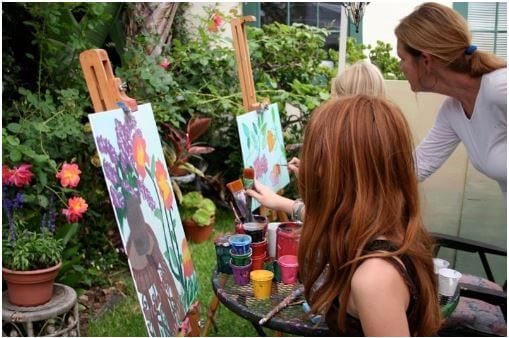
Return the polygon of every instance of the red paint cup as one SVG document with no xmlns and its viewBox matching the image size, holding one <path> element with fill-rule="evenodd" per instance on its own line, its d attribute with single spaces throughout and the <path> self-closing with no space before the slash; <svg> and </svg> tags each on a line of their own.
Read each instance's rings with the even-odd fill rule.
<svg viewBox="0 0 509 338">
<path fill-rule="evenodd" d="M 264 268 L 264 264 L 266 257 L 266 253 L 262 254 L 264 255 L 254 256 L 251 257 L 252 261 L 252 270 L 263 270 Z"/>
<path fill-rule="evenodd" d="M 252 255 L 255 256 L 265 255 L 267 251 L 267 241 L 265 238 L 263 241 L 256 243 L 252 243 L 250 244 L 253 252 Z"/>
<path fill-rule="evenodd" d="M 292 222 L 285 222 L 280 224 L 277 230 L 276 249 L 276 257 L 278 260 L 281 256 L 288 255 L 298 255 L 298 246 L 300 238 L 300 230 L 302 226 L 302 223 Z"/>
</svg>

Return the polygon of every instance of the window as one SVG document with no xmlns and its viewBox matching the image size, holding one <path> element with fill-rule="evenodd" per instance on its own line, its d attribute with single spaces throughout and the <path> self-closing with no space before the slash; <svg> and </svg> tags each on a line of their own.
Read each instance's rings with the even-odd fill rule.
<svg viewBox="0 0 509 338">
<path fill-rule="evenodd" d="M 278 22 L 290 25 L 294 23 L 302 23 L 308 25 L 327 29 L 330 33 L 326 40 L 326 48 L 339 49 L 339 40 L 340 18 L 341 6 L 339 2 L 261 2 L 259 3 L 244 3 L 243 8 L 244 15 L 254 15 L 257 20 L 254 24 L 257 26 Z M 354 28 L 349 26 L 349 36 L 354 36 L 360 44 L 362 41 L 362 29 L 359 29 L 359 33 L 356 33 Z"/>
<path fill-rule="evenodd" d="M 476 45 L 480 50 L 492 52 L 502 58 L 507 59 L 507 3 L 503 2 L 471 2 L 455 4 L 454 8 L 460 12 L 466 19 L 469 25 L 470 30 L 472 34 L 472 43 Z"/>
</svg>

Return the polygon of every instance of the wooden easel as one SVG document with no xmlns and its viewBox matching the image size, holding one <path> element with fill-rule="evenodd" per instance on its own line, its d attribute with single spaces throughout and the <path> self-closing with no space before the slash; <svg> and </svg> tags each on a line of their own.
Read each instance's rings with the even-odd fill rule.
<svg viewBox="0 0 509 338">
<path fill-rule="evenodd" d="M 252 70 L 247 41 L 247 36 L 244 25 L 247 22 L 252 22 L 256 21 L 255 16 L 244 16 L 244 17 L 233 19 L 231 22 L 232 35 L 236 58 L 239 79 L 241 88 L 244 110 L 247 113 L 252 111 L 261 109 L 263 105 L 267 104 L 265 101 L 264 104 L 257 102 Z M 283 222 L 288 222 L 288 217 L 284 211 L 272 211 L 266 207 L 260 206 L 260 215 L 266 215 L 270 214 L 275 215 L 277 219 Z M 270 220 L 275 221 L 274 217 Z M 277 193 L 281 194 L 282 190 Z"/>
<path fill-rule="evenodd" d="M 135 99 L 128 97 L 125 93 L 125 89 L 120 79 L 114 76 L 109 58 L 105 50 L 101 49 L 91 49 L 81 53 L 79 59 L 94 108 L 95 113 L 118 109 L 117 102 L 124 102 L 133 112 L 137 110 L 137 103 Z M 200 336 L 199 323 L 199 311 L 198 302 L 195 302 L 187 313 L 181 328 L 176 336 Z"/>
<path fill-rule="evenodd" d="M 244 111 L 247 113 L 252 111 L 261 109 L 263 105 L 268 104 L 264 102 L 264 104 L 257 102 L 252 70 L 247 41 L 247 37 L 244 25 L 247 22 L 252 22 L 256 21 L 255 16 L 245 16 L 240 18 L 236 18 L 231 21 L 231 25 L 233 44 L 235 51 L 238 73 L 242 94 Z M 213 297 L 207 313 L 207 320 L 201 335 L 206 336 L 211 324 L 215 324 L 214 315 L 219 305 L 219 300 L 217 296 Z M 266 207 L 260 206 L 260 215 L 267 215 L 270 213 L 274 216 L 271 220 L 279 219 L 282 222 L 288 222 L 288 217 L 284 211 L 272 211 Z M 227 281 L 225 277 L 221 281 L 223 284 Z M 277 336 L 281 336 L 281 332 L 276 332 Z M 280 190 L 278 193 L 281 194 Z"/>
</svg>

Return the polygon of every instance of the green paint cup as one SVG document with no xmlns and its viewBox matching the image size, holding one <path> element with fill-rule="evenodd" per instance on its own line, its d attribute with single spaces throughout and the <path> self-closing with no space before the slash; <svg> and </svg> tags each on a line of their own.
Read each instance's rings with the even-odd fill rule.
<svg viewBox="0 0 509 338">
<path fill-rule="evenodd" d="M 231 261 L 233 265 L 241 267 L 241 266 L 245 266 L 251 263 L 252 250 L 250 247 L 248 252 L 243 254 L 235 254 L 232 249 L 230 249 Z"/>
</svg>

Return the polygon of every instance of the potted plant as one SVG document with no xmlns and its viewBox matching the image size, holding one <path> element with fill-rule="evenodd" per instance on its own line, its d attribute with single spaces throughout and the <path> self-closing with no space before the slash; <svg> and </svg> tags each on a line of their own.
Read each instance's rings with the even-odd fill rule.
<svg viewBox="0 0 509 338">
<path fill-rule="evenodd" d="M 177 183 L 188 183 L 194 180 L 196 175 L 204 177 L 203 168 L 198 168 L 190 162 L 192 158 L 202 160 L 201 155 L 209 153 L 215 150 L 213 147 L 206 146 L 200 143 L 194 142 L 207 131 L 210 126 L 212 118 L 201 118 L 197 117 L 188 121 L 185 132 L 178 129 L 167 123 L 162 123 L 162 127 L 163 131 L 162 136 L 163 150 L 165 158 L 168 164 L 168 169 L 170 174 L 174 192 L 179 200 L 182 201 L 182 193 Z"/>
<path fill-rule="evenodd" d="M 3 190 L 2 203 L 4 215 L 2 225 L 2 273 L 7 285 L 7 293 L 10 303 L 20 306 L 35 306 L 43 304 L 50 300 L 52 296 L 54 280 L 57 276 L 62 265 L 62 254 L 65 244 L 68 239 L 56 238 L 55 234 L 56 224 L 61 222 L 56 211 L 55 197 L 66 207 L 60 211 L 68 223 L 76 223 L 86 211 L 88 206 L 83 198 L 74 196 L 65 201 L 65 194 L 74 190 L 79 182 L 81 172 L 76 164 L 64 163 L 61 168 L 55 168 L 60 184 L 54 184 L 47 182 L 37 182 L 32 185 L 32 164 L 22 164 L 11 168 L 5 165 L 2 166 L 2 186 Z"/>
<path fill-rule="evenodd" d="M 203 195 L 199 192 L 194 191 L 183 195 L 180 210 L 186 236 L 190 240 L 197 243 L 200 243 L 208 239 L 212 231 L 213 226 L 215 222 L 215 217 L 216 207 L 214 203 L 211 199 L 203 197 Z"/>
</svg>

